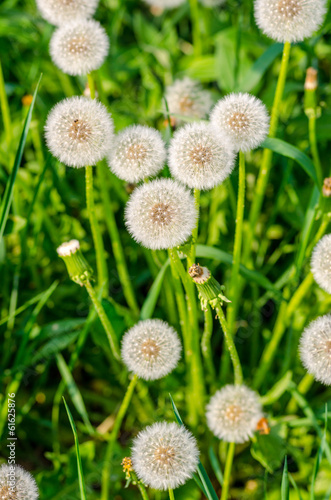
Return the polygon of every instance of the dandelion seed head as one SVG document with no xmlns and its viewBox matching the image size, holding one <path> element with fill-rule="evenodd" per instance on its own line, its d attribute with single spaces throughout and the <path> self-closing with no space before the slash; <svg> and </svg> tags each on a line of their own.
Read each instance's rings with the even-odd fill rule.
<svg viewBox="0 0 331 500">
<path fill-rule="evenodd" d="M 57 252 L 60 257 L 65 257 L 73 254 L 77 252 L 80 248 L 80 244 L 78 240 L 74 239 L 67 242 L 65 242 L 62 244 L 57 248 Z"/>
<path fill-rule="evenodd" d="M 134 469 L 140 480 L 150 487 L 159 490 L 175 489 L 190 479 L 193 475 L 197 467 L 199 458 L 199 453 L 196 440 L 190 432 L 183 426 L 174 423 L 160 422 L 147 427 L 134 439 L 132 451 L 132 460 Z"/>
<path fill-rule="evenodd" d="M 299 42 L 312 35 L 322 24 L 326 11 L 326 0 L 255 0 L 255 18 L 257 24 L 264 34 L 279 42 Z"/>
<path fill-rule="evenodd" d="M 257 424 L 263 416 L 261 404 L 257 393 L 243 385 L 227 385 L 220 390 L 217 391 L 208 404 L 206 415 L 208 425 L 213 434 L 224 441 L 238 443 L 243 443 L 249 440 L 253 435 L 256 429 Z"/>
<path fill-rule="evenodd" d="M 107 155 L 113 141 L 113 122 L 111 117 L 106 108 L 100 102 L 84 97 L 71 97 L 60 102 L 50 111 L 45 128 L 45 134 L 47 145 L 51 152 L 58 160 L 67 165 L 73 167 L 82 167 L 95 164 Z"/>
<path fill-rule="evenodd" d="M 194 119 L 201 119 L 206 117 L 212 106 L 212 101 L 210 92 L 203 89 L 202 85 L 199 82 L 188 77 L 181 79 L 175 80 L 173 84 L 167 87 L 165 92 L 165 96 L 168 106 L 169 112 L 171 115 L 175 115 L 174 118 L 177 124 L 181 124 L 182 122 L 179 116 L 183 116 Z"/>
<path fill-rule="evenodd" d="M 299 349 L 303 365 L 311 375 L 313 375 L 316 380 L 326 385 L 331 385 L 331 313 L 320 317 L 310 323 L 303 333 L 301 337 Z"/>
<path fill-rule="evenodd" d="M 133 125 L 120 132 L 117 136 L 109 156 L 109 165 L 113 173 L 121 179 L 131 183 L 135 183 L 140 181 L 147 177 L 156 175 L 164 166 L 166 158 L 166 152 L 165 145 L 160 133 L 156 130 L 150 127 L 138 125 Z"/>
<path fill-rule="evenodd" d="M 331 294 L 331 233 L 322 237 L 315 247 L 313 251 L 311 262 L 311 270 L 315 280 L 320 287 L 328 293 Z"/>
<path fill-rule="evenodd" d="M 50 52 L 53 62 L 65 73 L 71 75 L 84 75 L 99 68 L 103 63 L 108 54 L 109 46 L 109 39 L 103 27 L 96 20 L 78 20 L 60 26 L 54 33 L 51 39 L 50 46 Z"/>
<path fill-rule="evenodd" d="M 203 190 L 210 189 L 224 181 L 230 174 L 234 167 L 234 154 L 225 140 L 215 132 L 209 123 L 203 122 L 196 122 L 191 124 L 187 124 L 178 130 L 171 141 L 169 152 L 169 165 L 172 175 L 181 182 L 192 188 Z"/>
<path fill-rule="evenodd" d="M 232 93 L 217 102 L 211 113 L 210 117 L 211 123 L 215 130 L 230 142 L 235 151 L 247 151 L 258 147 L 263 141 L 268 134 L 269 126 L 269 117 L 266 109 L 262 101 L 251 95 L 246 93 Z"/>
<path fill-rule="evenodd" d="M 185 2 L 187 1 L 185 0 L 144 0 L 146 4 L 151 5 L 149 6 L 154 7 L 162 9 L 171 9 L 176 8 Z"/>
<path fill-rule="evenodd" d="M 21 467 L 17 465 L 11 465 L 3 464 L 0 468 L 0 500 L 37 500 L 39 496 L 37 485 L 31 474 L 26 471 Z"/>
<path fill-rule="evenodd" d="M 43 18 L 53 25 L 59 25 L 70 22 L 74 20 L 86 19 L 92 17 L 100 0 L 36 0 L 37 6 Z"/>
<path fill-rule="evenodd" d="M 123 361 L 127 368 L 144 380 L 154 380 L 159 379 L 167 375 L 177 366 L 181 353 L 181 344 L 178 336 L 175 330 L 167 323 L 158 319 L 147 319 L 139 322 L 126 333 L 123 338 L 121 352 Z"/>
<path fill-rule="evenodd" d="M 128 202 L 125 213 L 126 225 L 133 238 L 144 246 L 151 249 L 166 249 L 175 247 L 181 245 L 189 238 L 196 223 L 198 215 L 193 196 L 186 188 L 175 181 L 171 179 L 158 179 L 146 184 L 144 184 L 135 189 Z"/>
</svg>

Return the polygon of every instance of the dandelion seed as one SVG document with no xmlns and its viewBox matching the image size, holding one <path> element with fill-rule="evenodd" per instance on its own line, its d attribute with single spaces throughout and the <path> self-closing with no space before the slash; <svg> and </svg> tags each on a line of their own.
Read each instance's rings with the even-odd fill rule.
<svg viewBox="0 0 331 500">
<path fill-rule="evenodd" d="M 208 425 L 213 434 L 224 441 L 238 443 L 243 443 L 249 440 L 253 435 L 256 429 L 258 423 L 263 416 L 262 409 L 259 399 L 258 394 L 247 387 L 243 385 L 227 385 L 218 391 L 217 391 L 208 404 L 206 415 Z"/>
<path fill-rule="evenodd" d="M 118 134 L 109 156 L 109 165 L 113 173 L 121 179 L 131 183 L 135 183 L 146 178 L 157 174 L 164 166 L 166 155 L 165 145 L 160 133 L 156 130 L 147 126 L 133 125 L 125 129 Z"/>
<path fill-rule="evenodd" d="M 322 24 L 326 11 L 326 0 L 255 0 L 255 16 L 256 22 L 259 27 L 267 36 L 279 42 L 299 42 L 311 36 Z"/>
<path fill-rule="evenodd" d="M 170 144 L 169 155 L 169 165 L 172 175 L 177 179 L 191 188 L 195 188 L 201 190 L 210 189 L 224 181 L 230 174 L 234 167 L 234 154 L 227 143 L 214 130 L 209 123 L 201 122 L 196 122 L 191 124 L 187 124 L 176 132 Z"/>
<path fill-rule="evenodd" d="M 133 192 L 127 205 L 125 215 L 127 228 L 135 240 L 150 249 L 166 249 L 175 247 L 181 245 L 189 238 L 195 225 L 198 216 L 193 197 L 189 191 L 181 185 L 175 181 L 170 179 L 159 179 L 140 186 Z"/>
<path fill-rule="evenodd" d="M 43 18 L 47 20 L 50 24 L 59 25 L 76 20 L 86 19 L 92 17 L 100 0 L 36 0 L 37 6 Z"/>
<path fill-rule="evenodd" d="M 318 242 L 313 251 L 311 262 L 311 270 L 315 280 L 320 287 L 328 293 L 331 294 L 331 234 L 326 235 Z"/>
<path fill-rule="evenodd" d="M 108 54 L 109 46 L 109 42 L 108 37 L 103 27 L 96 20 L 80 20 L 65 24 L 60 26 L 53 35 L 50 44 L 50 52 L 53 62 L 65 73 L 71 75 L 84 75 L 99 68 L 103 63 Z"/>
<path fill-rule="evenodd" d="M 177 365 L 180 358 L 181 350 L 181 344 L 178 336 L 175 330 L 164 321 L 156 319 L 151 320 L 149 319 L 140 322 L 130 329 L 123 337 L 121 350 L 123 362 L 127 366 L 128 370 L 136 374 L 141 378 L 145 380 L 154 380 L 162 378 L 171 372 Z"/>
<path fill-rule="evenodd" d="M 202 119 L 206 117 L 212 106 L 212 99 L 209 91 L 204 90 L 200 82 L 193 80 L 188 77 L 179 80 L 175 80 L 173 84 L 167 87 L 165 92 L 165 96 L 168 106 L 170 115 L 179 115 L 173 117 L 178 124 L 183 123 L 179 116 L 183 116 L 194 119 Z"/>
<path fill-rule="evenodd" d="M 190 479 L 196 470 L 199 458 L 199 452 L 196 441 L 192 434 L 185 428 L 174 423 L 161 422 L 153 424 L 140 432 L 133 442 L 132 455 L 132 460 L 134 469 L 138 476 L 144 483 L 152 488 L 159 490 L 175 489 Z"/>
<path fill-rule="evenodd" d="M 95 164 L 107 155 L 113 141 L 113 122 L 111 117 L 106 108 L 98 101 L 89 99 L 85 97 L 73 97 L 64 100 L 57 104 L 50 112 L 46 122 L 45 131 L 46 141 L 51 153 L 63 163 L 72 167 L 82 167 Z"/>
<path fill-rule="evenodd" d="M 11 465 L 3 464 L 0 468 L 0 500 L 37 500 L 39 496 L 37 485 L 31 474 L 26 471 L 21 467 L 17 465 Z"/>
<path fill-rule="evenodd" d="M 246 93 L 232 93 L 217 102 L 211 113 L 210 118 L 212 126 L 229 141 L 235 151 L 247 151 L 258 147 L 263 141 L 268 134 L 269 126 L 269 117 L 266 109 L 262 101 L 251 95 Z"/>
<path fill-rule="evenodd" d="M 316 380 L 326 385 L 331 385 L 331 314 L 322 316 L 311 322 L 302 335 L 299 348 L 303 365 L 311 375 L 313 375 Z"/>
<path fill-rule="evenodd" d="M 186 0 L 144 0 L 146 4 L 151 5 L 149 6 L 154 7 L 162 9 L 171 9 L 176 8 L 182 4 L 186 2 Z"/>
</svg>

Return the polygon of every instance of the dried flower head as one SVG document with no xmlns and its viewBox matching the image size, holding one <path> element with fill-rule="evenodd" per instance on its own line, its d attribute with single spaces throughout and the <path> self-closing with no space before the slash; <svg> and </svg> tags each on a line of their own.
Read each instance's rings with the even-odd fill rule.
<svg viewBox="0 0 331 500">
<path fill-rule="evenodd" d="M 309 373 L 314 376 L 315 379 L 326 385 L 331 385 L 331 314 L 329 314 L 318 318 L 309 324 L 309 325 L 303 332 L 300 342 L 300 351 L 302 363 Z"/>
<path fill-rule="evenodd" d="M 331 177 L 329 177 L 324 179 L 322 190 L 323 196 L 329 198 L 331 197 Z"/>
<path fill-rule="evenodd" d="M 159 179 L 140 186 L 133 192 L 126 207 L 125 215 L 127 228 L 134 239 L 146 247 L 152 249 L 166 249 L 175 247 L 184 243 L 189 237 L 196 224 L 198 215 L 193 196 L 188 190 L 174 180 L 168 179 Z"/>
<path fill-rule="evenodd" d="M 0 468 L 0 500 L 37 500 L 39 496 L 37 485 L 31 474 L 26 471 L 21 467 L 17 465 L 11 465 L 3 464 Z"/>
<path fill-rule="evenodd" d="M 61 25 L 53 34 L 50 44 L 50 53 L 53 61 L 63 72 L 74 76 L 87 74 L 94 70 L 98 69 L 103 63 L 108 54 L 109 46 L 109 42 L 108 37 L 103 27 L 96 20 L 78 20 L 67 24 Z"/>
<path fill-rule="evenodd" d="M 247 151 L 258 147 L 263 141 L 268 134 L 269 126 L 269 117 L 266 109 L 262 101 L 251 95 L 246 93 L 232 93 L 217 102 L 211 113 L 210 118 L 212 124 L 218 132 L 228 139 L 235 151 Z"/>
<path fill-rule="evenodd" d="M 255 16 L 256 22 L 260 29 L 269 37 L 279 42 L 299 42 L 312 35 L 322 24 L 326 10 L 326 0 L 255 0 Z"/>
<path fill-rule="evenodd" d="M 55 25 L 59 25 L 70 22 L 74 20 L 85 19 L 92 17 L 100 0 L 36 0 L 37 6 L 42 16 L 50 23 Z"/>
<path fill-rule="evenodd" d="M 147 380 L 154 380 L 159 379 L 169 374 L 177 365 L 180 358 L 181 350 L 181 344 L 178 336 L 175 330 L 167 323 L 158 319 L 147 319 L 139 322 L 126 333 L 122 340 L 122 347 L 121 352 L 123 361 L 129 370 L 136 374 L 141 378 Z"/>
<path fill-rule="evenodd" d="M 151 7 L 155 7 L 161 9 L 172 9 L 177 7 L 184 3 L 187 0 L 144 0 L 146 4 L 150 5 Z"/>
<path fill-rule="evenodd" d="M 169 112 L 175 119 L 177 123 L 181 123 L 180 116 L 196 119 L 201 119 L 206 117 L 212 106 L 212 101 L 210 92 L 203 89 L 202 85 L 199 82 L 188 77 L 185 78 L 173 81 L 175 82 L 166 88 L 165 95 L 169 110 Z"/>
<path fill-rule="evenodd" d="M 227 143 L 215 131 L 208 122 L 196 122 L 191 124 L 187 124 L 176 132 L 170 144 L 169 155 L 169 165 L 172 175 L 177 179 L 191 188 L 196 188 L 201 190 L 210 189 L 221 183 L 229 176 L 233 169 L 234 165 L 234 154 Z"/>
<path fill-rule="evenodd" d="M 311 262 L 311 270 L 313 274 L 315 280 L 320 287 L 328 293 L 331 294 L 331 234 L 326 235 L 318 242 L 313 251 Z"/>
<path fill-rule="evenodd" d="M 206 415 L 209 428 L 217 437 L 227 442 L 242 443 L 248 441 L 253 435 L 259 421 L 263 416 L 261 404 L 257 393 L 243 385 L 227 385 L 220 390 L 217 391 L 208 404 Z"/>
<path fill-rule="evenodd" d="M 66 165 L 74 167 L 83 167 L 89 165 L 93 165 L 104 158 L 108 153 L 113 140 L 113 122 L 111 117 L 106 108 L 100 102 L 84 97 L 71 97 L 60 102 L 52 109 L 48 116 L 45 128 L 46 141 L 49 148 L 53 155 Z"/>
<path fill-rule="evenodd" d="M 318 72 L 315 68 L 311 67 L 309 67 L 306 72 L 306 77 L 304 87 L 305 90 L 309 90 L 313 91 L 317 89 L 318 85 Z"/>
<path fill-rule="evenodd" d="M 131 183 L 135 183 L 147 177 L 155 175 L 164 167 L 166 156 L 165 145 L 160 133 L 157 130 L 150 127 L 138 125 L 133 125 L 120 132 L 117 136 L 109 157 L 109 165 L 113 173 L 121 179 Z"/>
<path fill-rule="evenodd" d="M 132 458 L 134 469 L 138 476 L 144 483 L 152 488 L 159 490 L 175 489 L 190 479 L 196 470 L 199 458 L 199 452 L 195 438 L 184 426 L 180 426 L 175 423 L 160 422 L 147 427 L 142 431 L 138 435 L 133 441 Z"/>
</svg>

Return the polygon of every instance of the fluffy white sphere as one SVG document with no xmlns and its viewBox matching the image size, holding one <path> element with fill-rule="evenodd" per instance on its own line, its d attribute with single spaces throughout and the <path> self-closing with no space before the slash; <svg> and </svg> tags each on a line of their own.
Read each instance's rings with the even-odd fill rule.
<svg viewBox="0 0 331 500">
<path fill-rule="evenodd" d="M 311 270 L 313 274 L 315 280 L 320 287 L 328 293 L 331 294 L 331 233 L 323 237 L 317 244 L 314 249 L 312 256 L 311 263 Z"/>
<path fill-rule="evenodd" d="M 309 324 L 309 325 L 303 332 L 300 342 L 300 351 L 302 363 L 309 373 L 313 375 L 315 379 L 326 385 L 331 385 L 331 314 L 329 314 L 318 318 Z"/>
<path fill-rule="evenodd" d="M 227 442 L 243 443 L 249 440 L 253 435 L 256 429 L 257 424 L 263 416 L 262 409 L 258 394 L 254 391 L 243 385 L 227 385 L 220 390 L 217 391 L 208 404 L 206 415 L 208 426 L 215 436 Z"/>
<path fill-rule="evenodd" d="M 50 46 L 50 52 L 53 62 L 65 73 L 71 75 L 84 75 L 99 68 L 103 63 L 108 54 L 109 46 L 109 39 L 103 27 L 96 20 L 78 20 L 67 24 L 61 25 L 54 33 L 51 39 Z"/>
<path fill-rule="evenodd" d="M 188 0 L 144 0 L 146 4 L 150 5 L 152 7 L 156 7 L 162 9 L 170 9 L 175 8 L 186 2 Z"/>
<path fill-rule="evenodd" d="M 196 440 L 192 434 L 183 426 L 174 423 L 160 422 L 147 427 L 137 435 L 133 442 L 132 455 L 133 467 L 140 480 L 150 487 L 159 490 L 175 489 L 190 479 L 196 470 L 199 460 L 199 452 Z"/>
<path fill-rule="evenodd" d="M 17 465 L 11 465 L 3 464 L 0 468 L 0 500 L 37 500 L 39 496 L 37 485 L 31 474 L 26 471 L 21 467 Z"/>
<path fill-rule="evenodd" d="M 142 185 L 135 189 L 126 207 L 125 215 L 127 228 L 135 240 L 144 246 L 151 249 L 166 249 L 175 247 L 184 243 L 189 237 L 196 224 L 198 215 L 194 199 L 190 192 L 184 187 L 175 181 L 170 179 L 159 179 Z"/>
<path fill-rule="evenodd" d="M 74 20 L 85 19 L 92 17 L 100 0 L 36 0 L 37 6 L 42 16 L 50 23 L 55 25 L 59 25 L 70 22 Z"/>
<path fill-rule="evenodd" d="M 170 144 L 169 155 L 169 165 L 172 175 L 177 179 L 191 188 L 196 188 L 201 190 L 210 189 L 224 181 L 230 174 L 234 167 L 234 154 L 228 145 L 209 123 L 203 122 L 195 122 L 191 124 L 187 124 L 176 132 Z"/>
<path fill-rule="evenodd" d="M 182 78 L 184 79 L 175 80 L 173 84 L 167 87 L 166 86 L 165 96 L 168 106 L 170 115 L 173 115 L 177 123 L 181 123 L 180 116 L 196 119 L 201 119 L 206 117 L 212 106 L 212 100 L 210 92 L 203 89 L 202 85 L 199 82 L 188 77 Z"/>
<path fill-rule="evenodd" d="M 122 340 L 122 347 L 121 349 L 122 359 L 128 370 L 136 374 L 141 378 L 147 380 L 154 380 L 159 379 L 169 374 L 177 365 L 180 358 L 181 350 L 181 344 L 178 336 L 175 330 L 167 323 L 158 319 L 148 319 L 138 323 L 125 334 Z"/>
<path fill-rule="evenodd" d="M 215 129 L 228 140 L 235 151 L 247 151 L 258 147 L 263 141 L 267 135 L 269 130 L 269 117 L 265 106 L 259 99 L 247 93 L 232 93 L 217 102 L 210 115 L 210 120 Z"/>
<path fill-rule="evenodd" d="M 326 11 L 326 0 L 255 0 L 255 16 L 256 22 L 260 29 L 269 37 L 279 42 L 299 42 L 312 35 L 322 24 Z"/>
<path fill-rule="evenodd" d="M 48 147 L 53 155 L 66 165 L 74 167 L 84 167 L 88 165 L 93 165 L 107 156 L 113 141 L 113 122 L 111 117 L 106 108 L 100 102 L 84 97 L 71 97 L 60 102 L 50 111 L 45 127 L 45 136 Z"/>
<path fill-rule="evenodd" d="M 120 132 L 117 136 L 109 156 L 109 165 L 113 173 L 121 179 L 131 183 L 135 183 L 147 177 L 155 175 L 163 169 L 166 158 L 166 151 L 164 142 L 159 131 L 147 126 L 133 125 Z"/>
</svg>

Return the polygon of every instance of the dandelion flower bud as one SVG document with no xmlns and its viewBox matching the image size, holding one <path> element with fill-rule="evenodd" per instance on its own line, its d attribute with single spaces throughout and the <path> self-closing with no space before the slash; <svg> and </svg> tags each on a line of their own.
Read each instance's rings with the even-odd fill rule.
<svg viewBox="0 0 331 500">
<path fill-rule="evenodd" d="M 45 128 L 45 133 L 47 145 L 51 152 L 58 160 L 67 165 L 73 167 L 83 167 L 89 165 L 93 165 L 104 158 L 108 153 L 113 140 L 113 122 L 111 117 L 106 108 L 100 102 L 84 97 L 71 97 L 60 102 L 52 109 L 48 116 Z"/>
<path fill-rule="evenodd" d="M 331 177 L 327 177 L 329 178 L 325 178 L 323 182 L 322 192 L 324 197 L 329 198 L 331 197 Z"/>
<path fill-rule="evenodd" d="M 161 9 L 172 9 L 177 7 L 185 2 L 187 0 L 144 0 L 146 4 L 150 5 L 151 7 L 155 7 Z"/>
<path fill-rule="evenodd" d="M 93 272 L 84 257 L 80 250 L 80 244 L 78 240 L 71 240 L 60 245 L 57 249 L 58 256 L 62 258 L 66 265 L 70 278 L 76 283 L 82 286 L 88 281 L 92 278 Z"/>
<path fill-rule="evenodd" d="M 195 188 L 201 190 L 210 189 L 221 183 L 229 176 L 233 169 L 234 165 L 234 154 L 227 144 L 216 133 L 209 123 L 203 122 L 196 122 L 191 124 L 187 124 L 176 132 L 170 144 L 169 157 L 169 165 L 172 175 L 177 179 L 191 188 Z"/>
<path fill-rule="evenodd" d="M 175 489 L 190 479 L 191 479 L 198 465 L 199 457 L 199 452 L 196 440 L 192 434 L 183 426 L 174 423 L 160 422 L 147 427 L 142 431 L 138 435 L 133 441 L 132 458 L 134 469 L 140 479 L 147 485 L 152 488 L 159 490 Z"/>
<path fill-rule="evenodd" d="M 243 385 L 228 385 L 217 391 L 208 404 L 206 415 L 208 426 L 215 436 L 227 442 L 243 443 L 249 440 L 253 435 L 256 429 L 258 423 L 263 416 L 261 404 L 257 393 Z"/>
<path fill-rule="evenodd" d="M 109 157 L 109 165 L 113 173 L 121 179 L 131 183 L 135 183 L 140 181 L 147 177 L 155 175 L 164 167 L 166 156 L 165 145 L 160 133 L 156 130 L 147 126 L 133 125 L 120 132 L 117 136 Z"/>
<path fill-rule="evenodd" d="M 74 20 L 85 19 L 92 17 L 100 0 L 36 0 L 37 6 L 42 16 L 50 23 L 55 25 L 59 25 L 70 22 Z"/>
<path fill-rule="evenodd" d="M 315 280 L 320 287 L 328 293 L 331 294 L 331 234 L 326 235 L 318 242 L 313 251 L 311 262 L 311 270 Z"/>
<path fill-rule="evenodd" d="M 123 361 L 127 368 L 144 380 L 154 380 L 159 379 L 169 374 L 177 365 L 180 358 L 181 350 L 181 344 L 178 336 L 175 330 L 164 321 L 156 319 L 148 320 L 140 321 L 123 336 L 121 353 Z"/>
<path fill-rule="evenodd" d="M 266 109 L 262 101 L 247 93 L 232 93 L 217 102 L 211 113 L 210 118 L 212 124 L 219 133 L 229 140 L 232 146 L 235 151 L 247 151 L 258 147 L 263 141 L 268 134 L 269 126 L 269 117 Z"/>
<path fill-rule="evenodd" d="M 326 0 L 255 0 L 255 16 L 256 22 L 259 27 L 267 36 L 279 42 L 299 42 L 310 36 L 321 26 L 326 10 Z"/>
<path fill-rule="evenodd" d="M 108 54 L 109 44 L 108 36 L 100 23 L 94 20 L 79 20 L 60 26 L 53 35 L 50 44 L 50 53 L 53 61 L 64 73 L 75 76 L 88 74 L 92 71 L 97 69 L 103 64 L 104 60 Z"/>
<path fill-rule="evenodd" d="M 169 109 L 169 113 L 175 117 L 178 123 L 181 123 L 180 116 L 195 119 L 201 119 L 206 117 L 212 106 L 212 101 L 210 92 L 204 90 L 200 82 L 193 80 L 188 77 L 179 80 L 175 80 L 174 83 L 166 88 L 165 96 Z"/>
<path fill-rule="evenodd" d="M 300 342 L 300 351 L 302 363 L 309 373 L 314 376 L 315 379 L 326 385 L 331 385 L 331 314 L 329 314 L 318 318 L 309 324 L 309 325 L 303 332 Z"/>
<path fill-rule="evenodd" d="M 126 207 L 125 215 L 127 228 L 135 240 L 150 249 L 166 249 L 175 247 L 184 243 L 189 237 L 196 224 L 198 215 L 194 199 L 190 192 L 176 181 L 169 179 L 159 179 L 143 185 L 135 189 Z"/>
<path fill-rule="evenodd" d="M 37 500 L 39 496 L 37 485 L 31 474 L 26 471 L 21 467 L 17 465 L 11 465 L 3 464 L 0 468 L 0 500 Z"/>
</svg>

